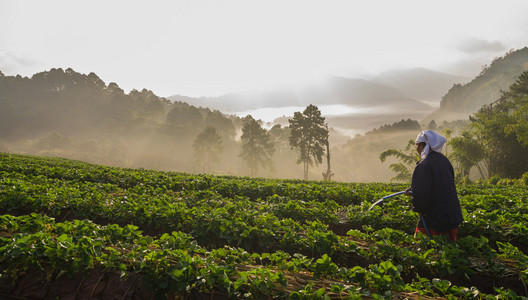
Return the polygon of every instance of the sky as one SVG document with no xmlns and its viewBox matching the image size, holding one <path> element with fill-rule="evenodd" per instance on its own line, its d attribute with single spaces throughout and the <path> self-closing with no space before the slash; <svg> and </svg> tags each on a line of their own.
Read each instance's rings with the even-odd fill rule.
<svg viewBox="0 0 528 300">
<path fill-rule="evenodd" d="M 228 93 L 269 87 L 283 82 L 294 83 L 314 80 L 328 74 L 353 78 L 370 78 L 384 71 L 421 67 L 456 75 L 475 77 L 486 63 L 510 50 L 528 47 L 528 1 L 522 0 L 450 0 L 438 1 L 416 0 L 359 0 L 355 1 L 273 0 L 258 1 L 246 0 L 201 0 L 141 1 L 137 0 L 87 1 L 55 0 L 0 0 L 0 71 L 6 75 L 28 76 L 55 68 L 70 68 L 84 74 L 95 73 L 107 84 L 113 81 L 126 91 L 147 89 L 162 97 L 181 95 L 194 97 L 222 95 Z"/>
</svg>

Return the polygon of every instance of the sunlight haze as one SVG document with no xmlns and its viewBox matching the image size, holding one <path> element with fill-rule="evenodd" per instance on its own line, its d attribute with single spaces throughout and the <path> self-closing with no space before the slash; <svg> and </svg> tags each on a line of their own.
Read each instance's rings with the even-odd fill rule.
<svg viewBox="0 0 528 300">
<path fill-rule="evenodd" d="M 475 77 L 486 63 L 511 49 L 525 46 L 528 36 L 527 1 L 354 1 L 157 1 L 153 2 L 133 1 L 20 1 L 0 0 L 0 69 L 4 74 L 28 76 L 53 68 L 70 68 L 83 73 L 95 72 L 106 83 L 115 82 L 126 91 L 148 89 L 160 96 L 182 95 L 195 97 L 212 96 L 270 86 L 286 82 L 298 82 L 324 74 L 356 78 L 371 78 L 382 72 L 394 69 L 422 67 L 455 75 Z"/>
</svg>

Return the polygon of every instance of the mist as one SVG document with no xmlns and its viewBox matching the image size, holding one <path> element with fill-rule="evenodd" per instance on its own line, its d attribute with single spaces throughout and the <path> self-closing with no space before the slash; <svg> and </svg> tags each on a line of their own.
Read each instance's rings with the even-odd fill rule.
<svg viewBox="0 0 528 300">
<path fill-rule="evenodd" d="M 51 69 L 28 78 L 1 75 L 0 83 L 4 91 L 0 96 L 0 151 L 26 154 L 62 157 L 106 165 L 130 168 L 139 168 L 190 173 L 203 173 L 223 175 L 248 176 L 253 173 L 240 156 L 242 150 L 240 138 L 243 117 L 253 114 L 270 133 L 275 149 L 271 167 L 260 169 L 256 176 L 270 178 L 303 179 L 303 166 L 296 163 L 299 155 L 289 144 L 288 120 L 295 111 L 303 111 L 306 103 L 318 105 L 330 128 L 331 166 L 334 173 L 334 180 L 352 182 L 390 181 L 392 175 L 387 164 L 382 164 L 378 157 L 380 153 L 390 148 L 400 149 L 422 129 L 418 125 L 410 132 L 366 134 L 383 125 L 403 120 L 420 119 L 433 111 L 434 107 L 420 101 L 409 98 L 395 86 L 339 77 L 328 77 L 326 81 L 317 85 L 266 91 L 259 93 L 226 95 L 220 99 L 179 97 L 163 98 L 146 89 L 126 93 L 114 82 L 107 84 L 94 73 L 82 74 L 70 69 Z M 207 126 L 214 127 L 221 139 L 221 150 L 214 154 L 219 158 L 205 167 L 198 159 L 193 144 Z M 328 165 L 324 161 L 309 168 L 309 180 L 322 180 Z M 215 109 L 215 104 L 223 104 L 223 110 Z M 233 113 L 236 109 L 248 109 Z"/>
<path fill-rule="evenodd" d="M 205 173 L 219 175 L 250 176 L 250 169 L 239 156 L 241 152 L 241 143 L 234 140 L 223 141 L 223 150 L 218 161 L 208 169 L 201 169 L 195 160 L 192 145 L 194 137 L 181 134 L 156 133 L 132 134 L 117 136 L 101 136 L 100 130 L 84 130 L 84 138 L 77 134 L 68 136 L 65 132 L 69 131 L 67 127 L 56 126 L 51 134 L 37 134 L 27 138 L 13 139 L 3 139 L 0 145 L 0 151 L 43 156 L 61 157 L 105 165 L 129 168 L 138 168 L 189 173 Z M 390 148 L 402 149 L 409 139 L 413 139 L 419 131 L 413 131 L 390 134 L 383 134 L 373 139 L 363 140 L 359 135 L 355 139 L 331 131 L 330 136 L 331 145 L 336 145 L 331 148 L 331 163 L 334 174 L 333 180 L 348 182 L 389 182 L 393 175 L 388 168 L 389 163 L 382 164 L 379 160 L 379 153 Z M 275 142 L 276 151 L 272 157 L 273 164 L 271 170 L 260 169 L 256 176 L 270 178 L 303 179 L 303 166 L 296 164 L 298 153 L 290 148 L 286 140 Z M 326 160 L 322 163 L 309 169 L 309 180 L 323 180 L 322 173 L 326 171 Z"/>
<path fill-rule="evenodd" d="M 389 167 L 393 161 L 380 162 L 379 155 L 389 149 L 402 150 L 422 129 L 449 130 L 455 135 L 467 125 L 469 116 L 483 105 L 491 103 L 516 80 L 528 61 L 528 48 L 523 48 L 496 59 L 477 77 L 467 84 L 455 83 L 439 100 L 437 88 L 423 89 L 421 84 L 415 89 L 409 87 L 412 78 L 403 74 L 415 74 L 418 82 L 437 81 L 443 85 L 461 78 L 422 69 L 399 72 L 397 77 L 384 75 L 377 78 L 377 82 L 332 76 L 316 86 L 283 88 L 277 90 L 225 95 L 220 98 L 160 97 L 150 90 L 133 90 L 126 94 L 115 82 L 106 83 L 94 73 L 83 74 L 70 69 L 53 69 L 35 74 L 30 77 L 0 75 L 0 151 L 34 155 L 64 157 L 105 165 L 179 172 L 292 179 L 304 178 L 303 166 L 297 163 L 299 154 L 289 146 L 289 120 L 295 111 L 302 112 L 308 103 L 318 106 L 329 127 L 331 170 L 334 174 L 333 180 L 348 182 L 389 182 L 394 175 Z M 254 173 L 241 157 L 242 145 L 240 138 L 244 117 L 249 114 L 260 121 L 262 127 L 268 130 L 275 147 L 271 165 Z M 197 140 L 209 128 L 213 128 L 217 144 L 207 163 L 198 154 Z M 309 167 L 308 180 L 322 180 L 327 169 L 326 160 Z"/>
</svg>

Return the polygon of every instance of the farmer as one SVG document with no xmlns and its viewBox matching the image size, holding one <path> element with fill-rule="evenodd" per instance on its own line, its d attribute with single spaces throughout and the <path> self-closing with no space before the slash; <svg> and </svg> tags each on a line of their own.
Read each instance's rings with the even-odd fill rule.
<svg viewBox="0 0 528 300">
<path fill-rule="evenodd" d="M 411 187 L 406 190 L 406 195 L 412 195 L 412 209 L 418 213 L 420 217 L 415 233 L 421 232 L 430 236 L 433 235 L 448 234 L 456 243 L 456 237 L 459 224 L 463 221 L 461 210 L 454 180 L 454 170 L 449 160 L 440 152 L 447 139 L 431 130 L 425 130 L 418 135 L 415 141 L 416 148 L 421 158 L 414 169 Z"/>
</svg>

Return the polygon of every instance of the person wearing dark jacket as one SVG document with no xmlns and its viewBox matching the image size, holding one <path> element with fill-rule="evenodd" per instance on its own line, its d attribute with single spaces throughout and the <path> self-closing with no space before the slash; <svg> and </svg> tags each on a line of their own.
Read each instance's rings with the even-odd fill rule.
<svg viewBox="0 0 528 300">
<path fill-rule="evenodd" d="M 408 195 L 412 193 L 412 200 L 413 210 L 419 213 L 420 219 L 415 232 L 421 232 L 430 236 L 433 235 L 448 234 L 456 243 L 456 236 L 459 225 L 463 222 L 463 218 L 454 180 L 454 170 L 449 160 L 440 152 L 446 139 L 433 131 L 428 130 L 420 132 L 416 140 L 416 147 L 421 159 L 417 164 L 413 173 L 411 187 L 406 191 Z"/>
</svg>

